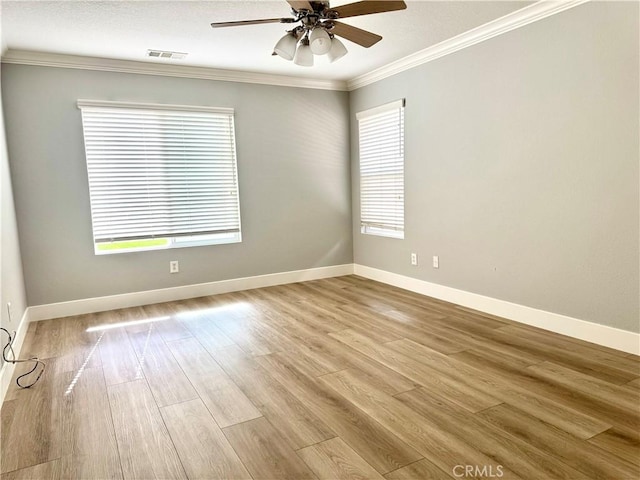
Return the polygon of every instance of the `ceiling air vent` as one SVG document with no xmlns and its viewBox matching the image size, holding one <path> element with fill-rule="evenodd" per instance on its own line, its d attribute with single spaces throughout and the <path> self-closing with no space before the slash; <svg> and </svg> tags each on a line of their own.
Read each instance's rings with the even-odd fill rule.
<svg viewBox="0 0 640 480">
<path fill-rule="evenodd" d="M 147 50 L 147 56 L 149 57 L 167 59 L 184 59 L 187 55 L 187 53 L 175 52 L 170 51 L 152 50 Z"/>
</svg>

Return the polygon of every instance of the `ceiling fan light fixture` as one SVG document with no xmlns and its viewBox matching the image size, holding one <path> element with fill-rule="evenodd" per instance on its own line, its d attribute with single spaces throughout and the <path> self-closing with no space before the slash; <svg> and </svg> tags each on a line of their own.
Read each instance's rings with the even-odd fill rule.
<svg viewBox="0 0 640 480">
<path fill-rule="evenodd" d="M 331 48 L 331 39 L 325 28 L 321 26 L 316 26 L 312 31 L 310 35 L 310 47 L 313 54 L 319 55 L 323 55 L 328 53 Z"/>
<path fill-rule="evenodd" d="M 344 45 L 339 39 L 334 36 L 331 41 L 331 47 L 327 55 L 330 63 L 332 63 L 343 57 L 348 51 Z"/>
<path fill-rule="evenodd" d="M 280 39 L 277 43 L 274 48 L 274 52 L 281 57 L 287 60 L 293 60 L 296 52 L 297 38 L 293 32 L 289 32 Z"/>
<path fill-rule="evenodd" d="M 408 7 L 403 0 L 371 0 L 357 1 L 331 8 L 329 0 L 285 0 L 291 8 L 291 16 L 283 18 L 268 18 L 249 20 L 214 22 L 210 24 L 212 28 L 278 23 L 297 25 L 276 43 L 272 55 L 276 55 L 301 66 L 314 66 L 314 55 L 327 55 L 330 64 L 346 55 L 347 50 L 343 43 L 335 37 L 339 36 L 365 48 L 371 47 L 382 40 L 382 36 L 342 22 L 344 18 L 403 10 Z"/>
</svg>

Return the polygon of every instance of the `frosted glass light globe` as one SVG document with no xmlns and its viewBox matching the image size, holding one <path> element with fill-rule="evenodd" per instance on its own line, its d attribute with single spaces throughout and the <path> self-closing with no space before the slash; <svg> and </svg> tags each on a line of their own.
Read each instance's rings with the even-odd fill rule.
<svg viewBox="0 0 640 480">
<path fill-rule="evenodd" d="M 313 54 L 309 45 L 310 44 L 304 44 L 299 45 L 295 55 L 293 61 L 296 65 L 303 66 L 313 66 L 314 61 Z"/>
<path fill-rule="evenodd" d="M 331 48 L 328 53 L 328 58 L 331 64 L 332 63 L 346 55 L 347 50 L 343 43 L 335 37 L 331 40 Z"/>
<path fill-rule="evenodd" d="M 274 52 L 283 58 L 287 60 L 293 60 L 296 50 L 297 39 L 292 33 L 288 33 L 280 39 L 277 43 L 274 48 Z"/>
<path fill-rule="evenodd" d="M 323 27 L 317 27 L 313 29 L 309 38 L 310 42 L 310 47 L 313 54 L 319 55 L 323 55 L 328 53 L 331 48 L 331 40 L 327 32 Z"/>
</svg>

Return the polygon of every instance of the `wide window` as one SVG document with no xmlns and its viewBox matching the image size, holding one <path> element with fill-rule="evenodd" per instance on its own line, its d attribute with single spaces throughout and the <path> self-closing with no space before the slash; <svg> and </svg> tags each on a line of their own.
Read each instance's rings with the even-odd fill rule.
<svg viewBox="0 0 640 480">
<path fill-rule="evenodd" d="M 237 242 L 241 241 L 238 184 L 233 109 L 88 101 L 79 100 L 78 104 L 82 114 L 91 206 L 93 233 L 96 254 Z"/>
<path fill-rule="evenodd" d="M 361 233 L 380 235 L 404 239 L 404 100 L 398 100 L 357 114 L 359 129 L 360 193 L 361 221 Z"/>
</svg>

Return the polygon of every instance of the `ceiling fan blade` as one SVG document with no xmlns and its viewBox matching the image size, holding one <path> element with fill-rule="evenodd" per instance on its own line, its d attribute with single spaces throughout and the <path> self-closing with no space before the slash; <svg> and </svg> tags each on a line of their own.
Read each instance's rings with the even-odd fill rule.
<svg viewBox="0 0 640 480">
<path fill-rule="evenodd" d="M 337 35 L 362 46 L 368 48 L 375 44 L 383 38 L 382 36 L 363 30 L 353 26 L 336 21 L 333 21 L 334 27 L 329 31 L 333 34 Z"/>
<path fill-rule="evenodd" d="M 226 27 L 237 26 L 249 25 L 271 23 L 292 23 L 294 20 L 291 18 L 275 18 L 271 19 L 250 20 L 242 21 L 218 22 L 211 23 L 211 27 L 214 28 Z"/>
<path fill-rule="evenodd" d="M 406 9 L 407 5 L 404 1 L 384 0 L 378 1 L 362 1 L 336 7 L 330 9 L 338 13 L 338 18 L 342 18 L 379 13 Z"/>
<path fill-rule="evenodd" d="M 302 9 L 312 12 L 313 12 L 313 8 L 309 1 L 303 0 L 287 0 L 287 2 L 294 10 L 298 11 Z"/>
</svg>

